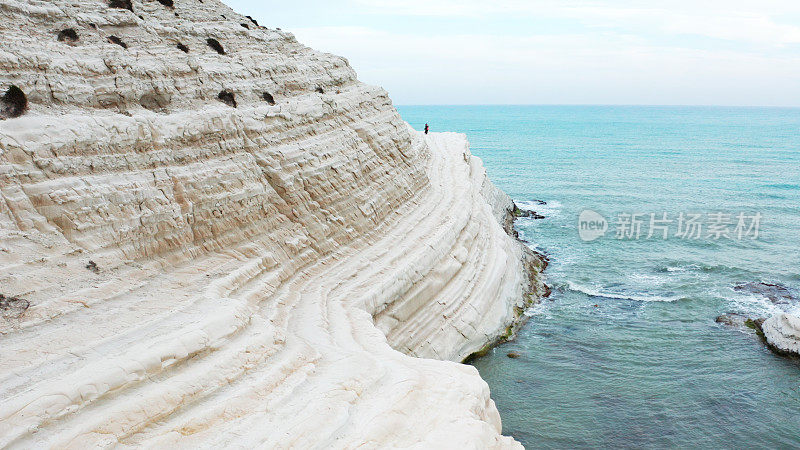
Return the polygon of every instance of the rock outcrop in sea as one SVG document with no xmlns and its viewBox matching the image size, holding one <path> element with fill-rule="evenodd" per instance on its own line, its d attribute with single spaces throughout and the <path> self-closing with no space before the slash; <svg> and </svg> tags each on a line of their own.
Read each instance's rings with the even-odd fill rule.
<svg viewBox="0 0 800 450">
<path fill-rule="evenodd" d="M 384 89 L 360 83 L 345 59 L 310 50 L 288 33 L 263 27 L 214 0 L 0 0 L 0 94 L 0 294 L 0 447 L 88 448 L 96 446 L 313 448 L 439 447 L 492 448 L 520 446 L 501 434 L 500 417 L 476 368 L 458 362 L 511 333 L 524 308 L 545 292 L 539 273 L 545 263 L 502 229 L 515 205 L 487 179 L 481 160 L 471 155 L 463 134 L 419 134 L 401 120 Z"/>
<path fill-rule="evenodd" d="M 792 314 L 782 313 L 773 316 L 765 320 L 761 326 L 761 330 L 766 341 L 773 350 L 779 353 L 790 354 L 795 356 L 800 355 L 800 317 Z"/>
<path fill-rule="evenodd" d="M 750 317 L 736 313 L 726 313 L 716 317 L 716 322 L 738 328 L 751 328 L 762 338 L 770 349 L 779 354 L 786 355 L 800 356 L 800 317 L 790 312 L 781 312 L 768 317 Z M 796 308 L 798 300 L 793 290 L 781 284 L 762 282 L 749 282 L 739 284 L 734 287 L 734 291 L 743 291 L 761 296 L 768 300 L 775 305 L 786 305 Z"/>
</svg>

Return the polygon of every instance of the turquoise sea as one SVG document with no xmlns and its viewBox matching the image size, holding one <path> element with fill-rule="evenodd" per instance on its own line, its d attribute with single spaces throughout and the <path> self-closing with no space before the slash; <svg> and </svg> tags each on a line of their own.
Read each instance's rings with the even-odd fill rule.
<svg viewBox="0 0 800 450">
<path fill-rule="evenodd" d="M 797 310 L 800 296 L 800 109 L 696 107 L 585 106 L 399 106 L 400 115 L 418 130 L 429 122 L 432 131 L 466 132 L 474 154 L 482 158 L 492 180 L 518 203 L 547 217 L 540 220 L 522 219 L 516 223 L 522 237 L 552 259 L 545 275 L 554 294 L 529 312 L 530 318 L 515 341 L 502 345 L 473 363 L 489 384 L 503 420 L 504 431 L 530 448 L 779 448 L 800 447 L 800 361 L 772 354 L 752 332 L 715 323 L 716 316 L 730 311 L 761 318 L 783 310 Z M 589 243 L 580 239 L 578 217 L 583 210 L 592 210 L 607 219 L 608 233 Z M 677 236 L 680 213 L 703 227 L 699 237 Z M 647 239 L 651 216 L 672 220 Z M 759 282 L 779 286 L 779 303 L 772 302 Z M 638 240 L 627 226 L 635 222 L 622 214 L 636 214 L 641 226 Z M 739 239 L 736 229 L 740 212 L 749 232 Z M 761 215 L 755 240 L 751 219 Z M 511 350 L 521 353 L 517 360 L 505 356 Z"/>
</svg>

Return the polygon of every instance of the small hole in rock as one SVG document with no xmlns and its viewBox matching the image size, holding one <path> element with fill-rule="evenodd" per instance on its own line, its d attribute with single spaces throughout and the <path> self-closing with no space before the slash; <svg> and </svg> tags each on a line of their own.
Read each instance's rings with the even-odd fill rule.
<svg viewBox="0 0 800 450">
<path fill-rule="evenodd" d="M 182 43 L 178 43 L 177 46 L 177 48 L 185 53 L 189 53 L 189 48 Z"/>
<path fill-rule="evenodd" d="M 248 19 L 255 25 L 258 26 L 258 25 L 257 21 L 250 16 L 244 16 Z"/>
<path fill-rule="evenodd" d="M 174 13 L 175 17 L 180 17 L 178 13 L 176 12 Z"/>
<path fill-rule="evenodd" d="M 6 297 L 6 296 L 0 293 L 0 310 L 2 313 L 3 317 L 10 318 L 20 318 L 30 306 L 30 302 L 27 300 L 11 296 Z"/>
<path fill-rule="evenodd" d="M 317 87 L 315 90 L 317 93 L 324 94 L 324 89 L 321 87 Z"/>
<path fill-rule="evenodd" d="M 174 4 L 173 0 L 156 0 L 164 6 L 170 8 L 174 8 Z"/>
<path fill-rule="evenodd" d="M 223 19 L 227 19 L 225 15 L 221 15 L 221 16 Z"/>
<path fill-rule="evenodd" d="M 249 29 L 249 25 L 245 23 L 241 23 L 240 25 L 245 28 L 248 29 Z"/>
<path fill-rule="evenodd" d="M 97 25 L 94 23 L 89 23 L 89 26 L 94 29 L 97 29 Z"/>
<path fill-rule="evenodd" d="M 139 102 L 141 106 L 149 110 L 157 112 L 166 112 L 166 107 L 169 106 L 170 100 L 170 96 L 154 91 L 150 91 L 141 96 Z"/>
<path fill-rule="evenodd" d="M 234 94 L 228 91 L 224 90 L 218 94 L 218 99 L 227 105 L 236 108 L 237 104 L 235 100 Z"/>
<path fill-rule="evenodd" d="M 90 260 L 89 261 L 85 268 L 95 273 L 99 273 L 100 271 L 99 267 L 97 265 L 94 261 Z"/>
<path fill-rule="evenodd" d="M 220 42 L 213 38 L 208 38 L 206 42 L 208 46 L 217 52 L 222 55 L 226 54 L 226 53 L 223 47 L 220 43 Z"/>
<path fill-rule="evenodd" d="M 273 96 L 268 92 L 264 92 L 261 97 L 271 105 L 275 105 L 276 103 Z"/>
<path fill-rule="evenodd" d="M 77 32 L 73 28 L 69 28 L 60 31 L 57 36 L 57 40 L 72 45 L 76 44 L 79 39 Z"/>
<path fill-rule="evenodd" d="M 108 4 L 109 7 L 112 8 L 126 9 L 132 12 L 133 12 L 133 8 L 131 0 L 110 0 Z"/>
<path fill-rule="evenodd" d="M 27 98 L 23 91 L 18 87 L 12 84 L 7 90 L 1 99 L 2 103 L 2 108 L 0 108 L 0 119 L 11 118 L 15 118 L 20 116 L 25 113 L 28 107 L 28 103 Z"/>
<path fill-rule="evenodd" d="M 112 35 L 108 37 L 108 41 L 115 44 L 120 46 L 126 49 L 128 48 L 127 44 L 124 43 L 119 37 Z"/>
</svg>

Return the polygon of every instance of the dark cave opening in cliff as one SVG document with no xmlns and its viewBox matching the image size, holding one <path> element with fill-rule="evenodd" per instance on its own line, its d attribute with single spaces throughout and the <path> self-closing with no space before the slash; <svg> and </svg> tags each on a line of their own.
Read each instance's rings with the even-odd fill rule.
<svg viewBox="0 0 800 450">
<path fill-rule="evenodd" d="M 111 8 L 126 9 L 132 12 L 133 12 L 132 0 L 110 0 L 108 4 L 109 7 Z"/>
<path fill-rule="evenodd" d="M 77 32 L 72 28 L 69 28 L 62 30 L 58 33 L 57 38 L 58 41 L 68 43 L 66 44 L 72 45 L 76 44 L 79 39 Z"/>
<path fill-rule="evenodd" d="M 112 35 L 108 37 L 108 41 L 114 44 L 118 45 L 123 48 L 126 49 L 128 48 L 127 44 L 120 39 L 119 37 Z"/>
<path fill-rule="evenodd" d="M 207 42 L 207 45 L 218 53 L 222 55 L 225 55 L 226 53 L 223 47 L 219 41 L 213 38 L 208 38 L 206 42 Z"/>
<path fill-rule="evenodd" d="M 218 99 L 227 105 L 235 108 L 237 107 L 237 103 L 235 99 L 234 94 L 226 90 L 222 90 L 218 95 Z"/>
<path fill-rule="evenodd" d="M 15 118 L 20 116 L 26 112 L 28 107 L 28 101 L 26 95 L 20 88 L 15 85 L 11 85 L 7 90 L 1 99 L 2 107 L 0 110 L 0 118 Z"/>
</svg>

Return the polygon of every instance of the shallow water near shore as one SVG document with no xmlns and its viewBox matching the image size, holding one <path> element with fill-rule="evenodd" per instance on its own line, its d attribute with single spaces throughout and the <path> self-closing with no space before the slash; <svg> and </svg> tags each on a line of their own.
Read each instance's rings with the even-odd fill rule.
<svg viewBox="0 0 800 450">
<path fill-rule="evenodd" d="M 504 431 L 530 448 L 597 447 L 800 447 L 800 361 L 773 355 L 752 332 L 724 327 L 713 320 L 725 311 L 757 317 L 797 308 L 794 302 L 776 304 L 761 293 L 735 287 L 744 283 L 768 283 L 783 286 L 797 298 L 800 290 L 800 109 L 685 107 L 522 106 L 400 106 L 401 116 L 419 130 L 428 122 L 432 131 L 466 132 L 474 154 L 482 158 L 491 179 L 521 206 L 547 216 L 543 220 L 521 219 L 516 224 L 523 238 L 552 258 L 546 277 L 553 296 L 528 312 L 531 316 L 514 342 L 505 344 L 473 362 L 489 385 L 503 420 Z M 607 218 L 610 232 L 591 243 L 582 241 L 578 232 L 578 215 L 587 208 Z M 698 240 L 676 237 L 679 213 L 701 213 L 705 225 Z M 620 213 L 643 214 L 642 236 L 616 240 L 615 230 Z M 734 230 L 739 212 L 750 218 L 760 213 L 759 237 L 738 239 Z M 711 213 L 731 214 L 730 237 L 708 238 Z M 671 219 L 665 240 L 659 231 L 647 239 L 650 214 Z M 521 353 L 517 360 L 505 356 L 511 350 Z"/>
</svg>

